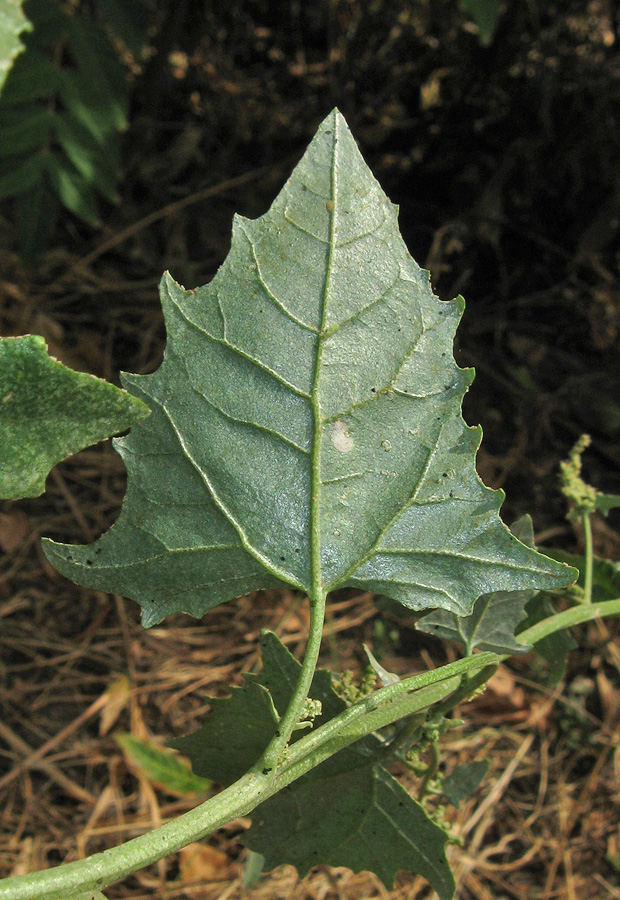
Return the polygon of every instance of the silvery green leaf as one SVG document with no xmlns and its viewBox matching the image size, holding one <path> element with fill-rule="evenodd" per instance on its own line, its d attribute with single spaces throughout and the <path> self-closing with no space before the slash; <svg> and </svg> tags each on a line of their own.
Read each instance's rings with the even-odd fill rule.
<svg viewBox="0 0 620 900">
<path fill-rule="evenodd" d="M 441 302 L 432 294 L 428 274 L 413 261 L 397 229 L 397 211 L 368 169 L 340 112 L 328 116 L 269 211 L 257 220 L 235 218 L 230 254 L 210 284 L 188 292 L 166 274 L 160 291 L 169 335 L 163 363 L 152 376 L 126 376 L 123 384 L 152 408 L 149 420 L 116 444 L 128 467 L 128 493 L 117 524 L 94 545 L 83 547 L 46 543 L 46 555 L 60 571 L 82 584 L 132 597 L 144 607 L 143 623 L 150 626 L 176 610 L 199 616 L 220 602 L 250 591 L 287 584 L 306 593 L 356 586 L 392 597 L 412 609 L 439 607 L 468 616 L 477 597 L 491 591 L 558 587 L 571 581 L 572 571 L 524 546 L 512 536 L 497 514 L 504 494 L 485 488 L 475 472 L 475 455 L 482 434 L 462 421 L 460 403 L 474 375 L 455 366 L 452 341 L 464 301 Z"/>
</svg>

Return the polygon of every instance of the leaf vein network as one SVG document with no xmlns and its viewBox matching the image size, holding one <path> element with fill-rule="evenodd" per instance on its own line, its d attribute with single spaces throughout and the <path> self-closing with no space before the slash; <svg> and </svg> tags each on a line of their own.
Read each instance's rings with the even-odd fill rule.
<svg viewBox="0 0 620 900">
<path fill-rule="evenodd" d="M 240 418 L 233 415 L 227 412 L 214 402 L 203 392 L 192 384 L 192 390 L 217 412 L 230 421 L 236 424 L 246 426 L 252 428 L 276 438 L 297 451 L 307 456 L 310 456 L 310 451 L 294 442 L 294 441 L 277 431 L 254 421 Z"/>
<path fill-rule="evenodd" d="M 169 410 L 161 401 L 156 401 L 163 411 L 175 433 L 185 455 L 198 473 L 209 492 L 216 506 L 229 522 L 238 534 L 243 548 L 271 574 L 277 578 L 302 590 L 306 589 L 303 584 L 273 564 L 271 560 L 253 546 L 241 524 L 234 516 L 219 496 L 208 475 L 201 467 L 187 446 L 182 434 Z"/>
<path fill-rule="evenodd" d="M 342 584 L 350 577 L 373 556 L 380 550 L 380 543 L 385 536 L 395 523 L 414 501 L 421 486 L 428 472 L 433 457 L 437 449 L 440 438 L 443 428 L 443 423 L 437 431 L 433 446 L 429 448 L 426 462 L 419 476 L 412 493 L 408 499 L 399 507 L 392 517 L 380 531 L 375 541 L 362 558 L 357 561 L 344 573 L 336 580 L 335 584 Z"/>
<path fill-rule="evenodd" d="M 392 390 L 395 390 L 394 385 L 400 374 L 404 365 L 415 351 L 426 331 L 422 331 L 415 339 L 408 349 L 404 357 L 395 370 L 387 384 L 378 389 L 368 397 L 356 403 L 352 404 L 345 410 L 332 415 L 323 421 L 327 423 L 350 415 L 355 411 L 364 407 L 376 400 L 384 394 Z M 441 390 L 436 393 L 430 393 L 421 397 L 398 391 L 398 393 L 414 400 L 442 394 L 445 390 Z"/>
<path fill-rule="evenodd" d="M 262 272 L 261 264 L 257 256 L 255 243 L 242 224 L 241 229 L 251 248 L 253 260 L 256 266 L 256 271 L 258 279 L 265 292 L 269 298 L 293 323 L 314 334 L 318 334 L 318 329 L 297 317 L 292 313 L 284 303 L 279 300 L 267 284 Z"/>
<path fill-rule="evenodd" d="M 327 341 L 345 327 L 352 322 L 359 318 L 364 313 L 383 301 L 401 279 L 400 272 L 388 287 L 377 297 L 364 306 L 357 310 L 350 316 L 333 325 L 328 327 L 326 336 L 324 334 L 324 340 Z"/>
<path fill-rule="evenodd" d="M 277 372 L 267 366 L 259 360 L 237 346 L 231 343 L 225 338 L 216 337 L 189 317 L 173 298 L 170 298 L 180 313 L 187 323 L 213 342 L 224 346 L 232 352 L 238 354 L 247 361 L 251 363 L 294 393 L 308 400 L 311 399 L 311 395 L 289 382 Z"/>
<path fill-rule="evenodd" d="M 288 214 L 287 210 L 285 210 L 283 216 L 286 222 L 304 234 L 312 238 L 318 242 L 327 246 L 330 246 L 330 241 L 318 236 L 318 235 L 305 228 L 296 221 Z"/>
</svg>

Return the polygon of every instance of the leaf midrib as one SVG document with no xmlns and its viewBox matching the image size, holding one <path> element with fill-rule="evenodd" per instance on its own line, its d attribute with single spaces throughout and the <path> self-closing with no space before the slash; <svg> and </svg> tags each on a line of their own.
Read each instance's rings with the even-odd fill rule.
<svg viewBox="0 0 620 900">
<path fill-rule="evenodd" d="M 321 511 L 321 447 L 324 427 L 326 423 L 321 413 L 320 404 L 320 381 L 322 354 L 324 343 L 328 336 L 326 326 L 327 312 L 333 265 L 333 256 L 337 223 L 337 193 L 338 117 L 334 116 L 330 177 L 331 197 L 326 206 L 330 216 L 328 247 L 319 332 L 317 346 L 311 402 L 313 414 L 314 429 L 312 455 L 310 527 L 311 550 L 310 555 L 311 576 L 310 603 L 317 602 L 319 597 L 325 593 L 322 574 Z"/>
</svg>

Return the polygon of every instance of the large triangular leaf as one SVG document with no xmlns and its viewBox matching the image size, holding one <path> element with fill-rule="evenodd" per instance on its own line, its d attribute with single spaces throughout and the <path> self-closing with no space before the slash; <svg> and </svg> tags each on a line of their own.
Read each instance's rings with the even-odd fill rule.
<svg viewBox="0 0 620 900">
<path fill-rule="evenodd" d="M 339 752 L 265 802 L 252 813 L 252 826 L 242 842 L 264 856 L 267 870 L 282 864 L 293 864 L 302 876 L 315 864 L 343 865 L 355 871 L 371 870 L 391 887 L 397 872 L 406 869 L 424 875 L 442 898 L 452 897 L 453 882 L 445 856 L 446 834 L 428 818 L 424 810 L 384 768 L 374 763 L 372 753 L 378 742 L 372 737 Z M 214 709 L 206 724 L 193 735 L 170 742 L 191 760 L 194 773 L 228 785 L 257 761 L 277 727 L 274 708 L 283 711 L 289 704 L 301 667 L 273 633 L 264 632 L 261 639 L 263 669 L 259 676 L 246 675 L 246 686 L 234 690 L 230 700 L 211 701 Z M 321 713 L 314 719 L 314 727 L 319 727 L 343 710 L 346 705 L 334 692 L 329 671 L 317 670 L 310 691 L 310 697 L 321 702 Z M 301 729 L 293 734 L 294 741 L 306 733 Z"/>
<path fill-rule="evenodd" d="M 187 292 L 166 275 L 161 292 L 169 339 L 163 363 L 154 375 L 126 377 L 123 383 L 152 407 L 152 418 L 117 445 L 129 469 L 129 491 L 117 524 L 91 548 L 47 544 L 46 554 L 59 570 L 81 583 L 131 596 L 143 605 L 146 626 L 179 609 L 197 615 L 227 599 L 253 589 L 286 583 L 307 592 L 354 585 L 385 594 L 415 609 L 436 606 L 467 614 L 478 595 L 491 591 L 562 586 L 570 580 L 570 571 L 526 548 L 510 535 L 497 514 L 504 494 L 486 489 L 473 468 L 481 431 L 465 426 L 459 408 L 473 374 L 455 366 L 451 342 L 464 305 L 461 299 L 443 304 L 431 292 L 428 276 L 410 257 L 397 228 L 397 212 L 366 166 L 342 116 L 335 110 L 326 120 L 270 210 L 256 222 L 236 217 L 230 254 L 210 285 Z"/>
<path fill-rule="evenodd" d="M 66 457 L 92 444 L 125 430 L 149 415 L 149 408 L 139 400 L 116 387 L 91 375 L 71 370 L 48 355 L 44 338 L 35 335 L 0 339 L 0 498 L 37 497 L 45 490 L 45 480 L 51 468 Z"/>
<path fill-rule="evenodd" d="M 459 616 L 450 610 L 438 609 L 419 619 L 416 624 L 417 629 L 443 639 L 462 643 L 469 654 L 475 649 L 491 651 L 500 654 L 512 654 L 525 652 L 530 648 L 514 638 L 518 627 L 526 615 L 525 606 L 535 595 L 537 591 L 496 591 L 485 595 L 476 600 L 471 614 L 467 616 Z M 513 524 L 511 531 L 520 540 L 529 547 L 534 547 L 534 536 L 532 522 L 530 516 L 524 516 Z"/>
</svg>

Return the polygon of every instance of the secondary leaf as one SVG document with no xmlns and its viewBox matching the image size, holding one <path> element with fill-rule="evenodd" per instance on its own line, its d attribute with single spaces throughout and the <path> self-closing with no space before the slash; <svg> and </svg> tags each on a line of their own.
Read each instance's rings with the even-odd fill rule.
<svg viewBox="0 0 620 900">
<path fill-rule="evenodd" d="M 124 384 L 148 403 L 154 413 L 147 423 L 116 444 L 128 467 L 129 488 L 119 520 L 92 548 L 46 543 L 47 558 L 61 571 L 81 583 L 135 598 L 144 608 L 143 623 L 149 626 L 180 609 L 195 615 L 241 593 L 285 583 L 307 592 L 353 586 L 385 594 L 412 608 L 441 607 L 466 615 L 477 597 L 488 591 L 556 587 L 570 582 L 572 572 L 514 540 L 497 515 L 504 494 L 485 488 L 473 467 L 481 430 L 467 427 L 460 414 L 462 398 L 474 376 L 454 364 L 451 345 L 464 301 L 440 302 L 430 290 L 428 276 L 411 258 L 397 229 L 397 212 L 366 166 L 342 116 L 336 110 L 328 116 L 271 209 L 257 221 L 235 218 L 231 253 L 209 286 L 187 292 L 167 274 L 160 290 L 169 335 L 163 363 L 154 375 L 125 377 Z"/>
<path fill-rule="evenodd" d="M 620 495 L 610 494 L 600 492 L 596 492 L 595 498 L 596 504 L 596 509 L 606 515 L 612 510 L 620 507 Z"/>
<path fill-rule="evenodd" d="M 0 498 L 37 497 L 45 490 L 45 480 L 51 468 L 66 457 L 111 435 L 125 430 L 149 414 L 148 408 L 139 400 L 114 386 L 91 375 L 73 371 L 49 356 L 42 336 L 30 336 L 0 339 Z"/>
<path fill-rule="evenodd" d="M 252 815 L 253 825 L 242 841 L 252 850 L 264 856 L 267 870 L 282 864 L 293 864 L 302 876 L 315 864 L 346 866 L 355 871 L 368 870 L 375 872 L 387 885 L 392 885 L 396 873 L 404 868 L 423 875 L 443 899 L 452 897 L 453 883 L 444 853 L 446 834 L 429 819 L 423 809 L 386 770 L 372 761 L 376 741 L 372 738 L 341 751 L 258 807 Z M 276 710 L 285 711 L 299 676 L 300 666 L 273 633 L 264 632 L 261 638 L 263 669 L 259 675 L 245 675 L 246 686 L 234 691 L 230 700 L 211 701 L 214 710 L 204 726 L 191 736 L 170 742 L 191 760 L 194 772 L 228 785 L 257 761 L 277 727 Z M 321 702 L 321 714 L 315 718 L 314 727 L 319 727 L 347 707 L 333 690 L 330 673 L 325 670 L 316 671 L 309 696 Z M 298 739 L 305 733 L 297 731 L 292 740 Z M 237 763 L 238 754 L 244 761 Z"/>
<path fill-rule="evenodd" d="M 469 654 L 476 648 L 495 652 L 499 654 L 512 654 L 526 652 L 529 648 L 515 639 L 515 633 L 519 625 L 526 615 L 525 606 L 535 595 L 537 591 L 496 591 L 479 597 L 475 602 L 472 613 L 467 616 L 459 616 L 448 610 L 436 610 L 418 620 L 415 627 L 419 630 L 443 639 L 462 643 Z M 531 518 L 526 515 L 513 524 L 512 533 L 528 547 L 534 548 L 534 536 Z"/>
<path fill-rule="evenodd" d="M 169 746 L 177 749 L 191 760 L 194 773 L 212 779 L 224 786 L 233 783 L 252 767 L 262 754 L 277 730 L 279 714 L 283 714 L 287 707 L 298 679 L 300 666 L 273 633 L 266 631 L 261 635 L 261 651 L 263 668 L 260 674 L 245 674 L 245 686 L 232 689 L 230 698 L 224 699 L 210 698 L 211 713 L 204 725 L 191 735 L 169 742 Z M 332 689 L 330 672 L 319 669 L 314 676 L 309 696 L 322 702 L 322 713 L 314 719 L 316 728 L 346 709 L 346 704 Z M 292 736 L 293 741 L 301 736 L 298 732 Z"/>
<path fill-rule="evenodd" d="M 248 847 L 264 856 L 266 870 L 285 863 L 294 865 L 302 878 L 314 865 L 346 866 L 355 872 L 372 871 L 390 888 L 398 871 L 407 870 L 424 876 L 443 900 L 449 900 L 453 894 L 454 886 L 444 853 L 445 833 L 429 819 L 423 809 L 386 770 L 378 766 L 370 767 L 358 759 L 358 768 L 350 768 L 356 752 L 346 750 L 332 759 L 339 759 L 342 771 L 324 764 L 260 806 L 253 816 L 254 825 L 242 840 Z"/>
</svg>

